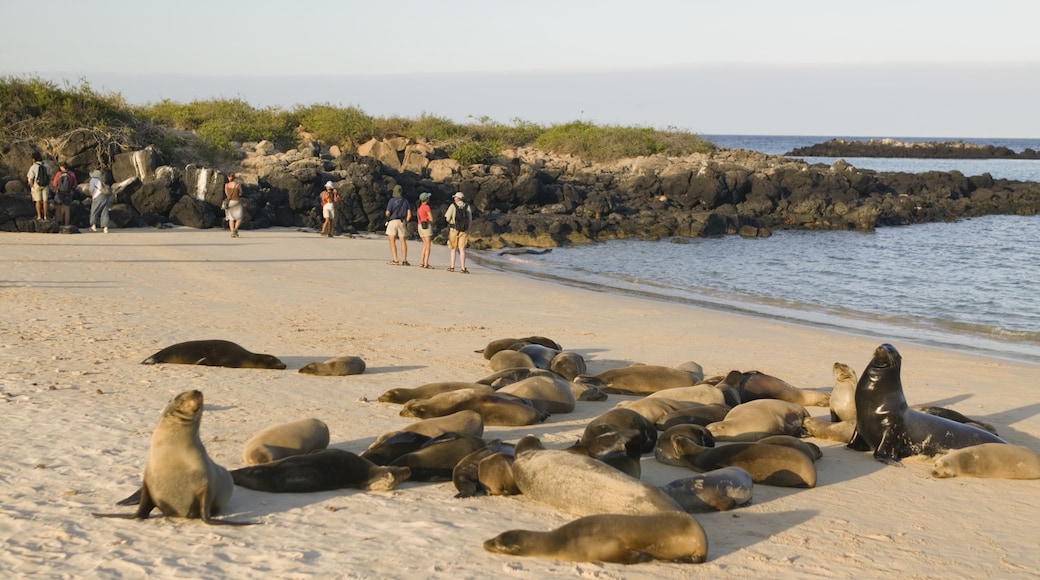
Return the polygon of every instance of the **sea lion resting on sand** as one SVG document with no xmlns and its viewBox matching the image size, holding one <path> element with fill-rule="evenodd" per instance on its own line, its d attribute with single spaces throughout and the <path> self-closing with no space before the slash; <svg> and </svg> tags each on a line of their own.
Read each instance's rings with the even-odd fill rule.
<svg viewBox="0 0 1040 580">
<path fill-rule="evenodd" d="M 326 448 L 330 440 L 329 430 L 325 423 L 315 418 L 309 418 L 273 426 L 263 430 L 255 435 L 246 442 L 243 453 L 243 460 L 248 466 L 273 461 L 294 455 L 299 455 Z"/>
<path fill-rule="evenodd" d="M 331 448 L 303 455 L 292 456 L 273 462 L 236 469 L 230 473 L 236 485 L 256 490 L 279 493 L 296 493 L 324 491 L 346 488 L 354 488 L 377 491 L 390 490 L 409 478 L 410 472 L 407 467 L 387 467 L 379 466 L 353 453 L 341 449 Z"/>
<path fill-rule="evenodd" d="M 166 347 L 142 361 L 142 364 L 155 364 L 164 363 L 260 369 L 286 369 L 286 364 L 273 355 L 254 353 L 233 342 L 222 340 L 199 340 L 179 343 Z"/>
</svg>

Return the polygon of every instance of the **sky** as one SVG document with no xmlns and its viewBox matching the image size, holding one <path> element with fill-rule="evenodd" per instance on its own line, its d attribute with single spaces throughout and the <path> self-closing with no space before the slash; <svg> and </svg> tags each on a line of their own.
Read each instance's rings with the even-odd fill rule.
<svg viewBox="0 0 1040 580">
<path fill-rule="evenodd" d="M 3 12 L 9 24 L 0 38 L 0 75 L 89 84 L 95 90 L 120 93 L 130 104 L 238 98 L 260 107 L 289 107 L 319 103 L 356 107 L 374 116 L 430 114 L 462 122 L 484 119 L 507 123 L 519 120 L 546 125 L 580 120 L 602 124 L 675 128 L 706 134 L 1039 138 L 1040 134 L 1040 4 L 1032 0 L 867 0 L 655 0 L 395 1 L 311 0 L 305 3 L 267 0 L 180 0 L 171 3 L 134 0 L 5 0 Z M 65 19 L 73 28 L 64 41 L 29 25 L 41 9 Z"/>
</svg>

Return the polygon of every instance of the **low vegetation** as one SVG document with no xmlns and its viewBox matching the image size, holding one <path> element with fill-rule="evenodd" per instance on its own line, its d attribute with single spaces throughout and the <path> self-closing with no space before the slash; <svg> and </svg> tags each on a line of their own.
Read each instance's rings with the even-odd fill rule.
<svg viewBox="0 0 1040 580">
<path fill-rule="evenodd" d="M 90 129 L 126 150 L 153 144 L 177 162 L 233 160 L 236 143 L 269 140 L 284 148 L 294 147 L 304 133 L 328 145 L 334 144 L 352 150 L 369 139 L 396 136 L 438 142 L 455 159 L 465 165 L 491 160 L 504 148 L 530 146 L 558 154 L 570 154 L 590 161 L 607 162 L 623 158 L 661 153 L 678 156 L 714 150 L 714 146 L 697 135 L 672 128 L 664 130 L 641 127 L 601 126 L 579 121 L 546 127 L 517 119 L 506 125 L 483 117 L 464 124 L 426 113 L 416 118 L 370 116 L 356 107 L 339 107 L 327 104 L 297 106 L 289 110 L 277 107 L 257 108 L 240 99 L 214 99 L 183 104 L 165 100 L 145 105 L 128 105 L 118 93 L 98 93 L 86 81 L 62 86 L 36 78 L 1 77 L 0 82 L 0 143 L 57 137 L 80 128 Z"/>
</svg>

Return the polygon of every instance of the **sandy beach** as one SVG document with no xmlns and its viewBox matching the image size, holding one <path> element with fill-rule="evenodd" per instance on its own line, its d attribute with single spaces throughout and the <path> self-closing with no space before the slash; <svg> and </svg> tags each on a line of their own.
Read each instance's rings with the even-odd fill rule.
<svg viewBox="0 0 1040 580">
<path fill-rule="evenodd" d="M 225 230 L 122 230 L 74 235 L 0 234 L 0 338 L 0 415 L 7 434 L 0 470 L 0 568 L 7 577 L 243 577 L 252 573 L 279 578 L 541 578 L 834 577 L 997 578 L 1040 574 L 1040 481 L 931 478 L 929 459 L 911 458 L 892 468 L 833 442 L 814 440 L 823 450 L 817 488 L 802 490 L 756 485 L 752 504 L 729 512 L 696 515 L 709 539 L 708 561 L 702 564 L 578 564 L 484 552 L 483 541 L 509 529 L 551 530 L 574 518 L 519 496 L 455 499 L 453 483 L 405 483 L 391 492 L 344 491 L 277 495 L 237 487 L 225 518 L 260 522 L 241 528 L 154 516 L 144 521 L 93 518 L 91 512 L 134 511 L 113 505 L 139 487 L 151 434 L 167 401 L 180 392 L 196 388 L 206 395 L 201 434 L 210 457 L 230 470 L 241 466 L 244 441 L 267 426 L 313 416 L 329 424 L 332 446 L 360 453 L 379 435 L 413 421 L 399 416 L 400 406 L 375 400 L 388 389 L 446 380 L 475 380 L 492 372 L 478 350 L 495 338 L 543 335 L 586 357 L 591 374 L 636 362 L 669 366 L 696 360 L 710 376 L 736 370 L 761 370 L 804 388 L 830 390 L 833 362 L 845 362 L 860 374 L 885 336 L 863 336 L 557 285 L 497 271 L 470 260 L 471 275 L 447 272 L 448 249 L 435 245 L 430 270 L 417 268 L 421 243 L 409 241 L 409 267 L 391 266 L 385 236 L 328 237 L 294 229 L 250 230 L 233 240 Z M 993 424 L 1007 441 L 1040 451 L 1040 367 L 912 344 L 895 343 L 903 357 L 903 382 L 910 404 L 946 406 Z M 286 361 L 285 371 L 139 364 L 144 358 L 177 341 L 222 338 Z M 513 441 L 533 433 L 554 449 L 574 443 L 588 421 L 629 397 L 611 395 L 606 402 L 579 402 L 577 410 L 528 427 L 488 427 L 483 438 Z M 321 377 L 298 374 L 303 364 L 342 355 L 361 356 L 368 370 L 357 376 Z M 649 454 L 643 458 L 643 480 L 660 486 L 693 472 L 659 463 Z M 809 408 L 814 416 L 827 417 L 826 408 Z"/>
</svg>

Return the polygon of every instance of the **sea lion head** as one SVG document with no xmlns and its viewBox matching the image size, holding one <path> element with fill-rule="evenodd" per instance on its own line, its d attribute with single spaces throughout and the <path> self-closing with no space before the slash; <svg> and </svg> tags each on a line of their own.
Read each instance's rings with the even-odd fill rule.
<svg viewBox="0 0 1040 580">
<path fill-rule="evenodd" d="M 254 354 L 254 360 L 245 365 L 241 368 L 250 368 L 273 369 L 281 370 L 286 368 L 286 364 L 275 356 L 268 354 L 258 354 Z"/>
<path fill-rule="evenodd" d="M 192 390 L 183 392 L 174 397 L 168 404 L 163 413 L 163 418 L 169 418 L 176 421 L 186 423 L 197 423 L 200 419 L 203 406 L 203 394 L 197 390 Z"/>
</svg>

